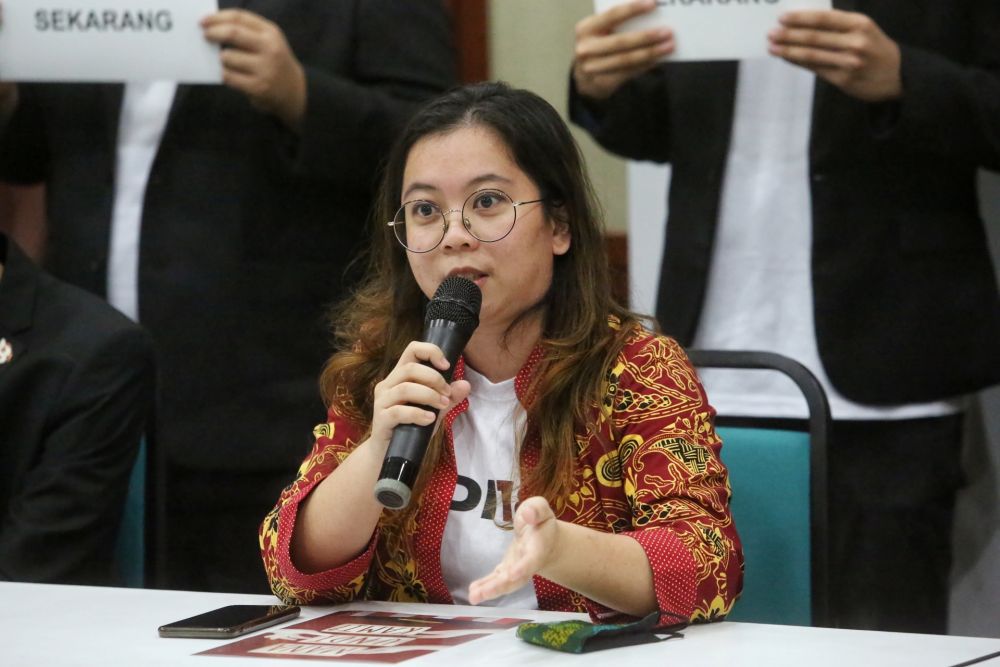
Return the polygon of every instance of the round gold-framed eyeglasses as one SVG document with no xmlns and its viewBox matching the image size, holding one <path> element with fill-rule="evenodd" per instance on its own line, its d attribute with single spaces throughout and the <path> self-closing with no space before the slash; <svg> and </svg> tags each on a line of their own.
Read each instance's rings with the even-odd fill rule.
<svg viewBox="0 0 1000 667">
<path fill-rule="evenodd" d="M 438 247 L 444 239 L 449 225 L 447 216 L 454 212 L 460 212 L 462 223 L 467 231 L 479 241 L 489 243 L 500 241 L 510 234 L 516 221 L 518 207 L 528 204 L 543 202 L 545 198 L 515 202 L 502 190 L 490 188 L 478 190 L 469 195 L 461 208 L 444 211 L 434 202 L 418 199 L 405 202 L 387 224 L 393 231 L 400 244 L 408 251 L 416 253 L 426 253 Z"/>
</svg>

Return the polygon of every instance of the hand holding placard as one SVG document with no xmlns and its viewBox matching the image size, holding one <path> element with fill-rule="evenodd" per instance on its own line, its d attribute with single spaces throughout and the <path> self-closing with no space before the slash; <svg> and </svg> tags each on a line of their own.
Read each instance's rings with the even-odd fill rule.
<svg viewBox="0 0 1000 667">
<path fill-rule="evenodd" d="M 606 99 L 622 84 L 652 67 L 674 51 L 673 31 L 668 27 L 661 27 L 625 32 L 618 31 L 622 24 L 654 10 L 657 4 L 652 0 L 639 0 L 614 6 L 606 11 L 586 17 L 576 25 L 576 43 L 573 66 L 573 75 L 577 89 L 582 95 L 594 99 Z"/>
<path fill-rule="evenodd" d="M 696 4 L 648 0 L 594 0 L 598 12 L 577 23 L 573 79 L 579 93 L 595 100 L 606 99 L 627 81 L 663 60 L 695 60 L 760 56 L 756 32 L 764 20 L 775 21 L 766 33 L 767 53 L 807 69 L 856 98 L 870 102 L 897 99 L 902 93 L 899 47 L 868 15 L 829 9 L 830 0 L 714 0 Z M 751 18 L 741 26 L 733 22 L 737 11 Z M 792 7 L 818 7 L 812 10 L 784 11 Z"/>
<path fill-rule="evenodd" d="M 201 25 L 208 41 L 222 46 L 223 83 L 247 95 L 255 107 L 277 116 L 289 127 L 296 129 L 299 125 L 306 106 L 306 83 L 304 70 L 292 51 L 281 29 L 274 23 L 256 14 L 244 10 L 231 9 L 218 12 L 202 20 Z"/>
<path fill-rule="evenodd" d="M 869 102 L 876 102 L 898 98 L 902 93 L 900 66 L 901 58 L 899 46 L 883 32 L 872 19 L 862 14 L 832 10 L 791 12 L 781 17 L 779 26 L 769 33 L 770 53 L 810 70 L 851 96 Z"/>
</svg>

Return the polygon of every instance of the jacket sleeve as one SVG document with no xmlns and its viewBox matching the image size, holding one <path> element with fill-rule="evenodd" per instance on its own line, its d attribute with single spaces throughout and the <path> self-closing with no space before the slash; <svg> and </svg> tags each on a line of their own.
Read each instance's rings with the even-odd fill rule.
<svg viewBox="0 0 1000 667">
<path fill-rule="evenodd" d="M 23 84 L 18 84 L 18 103 L 5 123 L 0 123 L 0 181 L 22 184 L 32 184 L 44 181 L 48 170 L 49 156 L 42 111 L 35 92 L 35 84 Z"/>
<path fill-rule="evenodd" d="M 873 119 L 880 137 L 934 153 L 949 161 L 962 162 L 995 170 L 1000 168 L 1000 4 L 990 0 L 975 0 L 967 3 L 957 3 L 949 11 L 959 12 L 963 4 L 966 15 L 960 19 L 966 28 L 953 27 L 952 37 L 961 35 L 965 56 L 961 62 L 934 51 L 909 43 L 904 35 L 899 39 L 903 97 L 896 102 L 873 106 Z"/>
<path fill-rule="evenodd" d="M 604 148 L 619 156 L 634 160 L 646 160 L 662 163 L 671 162 L 672 129 L 670 109 L 671 91 L 668 67 L 660 66 L 622 85 L 609 99 L 600 101 L 588 99 L 579 93 L 571 75 L 569 85 L 569 114 L 572 121 L 584 129 Z"/>
<path fill-rule="evenodd" d="M 259 541 L 265 569 L 272 590 L 276 596 L 289 603 L 306 604 L 323 601 L 344 602 L 362 597 L 366 575 L 373 557 L 376 540 L 374 533 L 366 549 L 353 560 L 339 567 L 316 573 L 306 573 L 299 570 L 292 561 L 290 546 L 299 507 L 311 491 L 337 467 L 360 443 L 364 435 L 360 426 L 332 407 L 328 416 L 328 423 L 319 425 L 314 429 L 315 443 L 310 453 L 301 465 L 296 480 L 283 490 L 276 505 L 265 518 L 259 530 Z"/>
<path fill-rule="evenodd" d="M 45 418 L 45 436 L 0 519 L 0 580 L 96 585 L 114 583 L 113 557 L 131 472 L 153 401 L 154 373 L 152 343 L 139 327 L 128 327 L 109 336 L 85 356 L 52 361 L 74 365 L 59 391 L 45 401 L 53 410 Z"/>
<path fill-rule="evenodd" d="M 421 104 L 457 83 L 450 19 L 440 0 L 355 0 L 351 27 L 331 26 L 330 32 L 351 40 L 353 49 L 351 73 L 334 72 L 323 63 L 324 49 L 318 50 L 314 59 L 303 62 L 307 84 L 307 104 L 295 158 L 297 170 L 311 176 L 336 179 L 340 187 L 370 190 L 373 185 L 370 181 L 405 123 Z"/>
<path fill-rule="evenodd" d="M 698 377 L 680 346 L 671 339 L 656 336 L 647 342 L 627 347 L 611 377 L 617 384 L 614 395 L 613 426 L 618 436 L 618 455 L 626 498 L 632 509 L 631 529 L 622 532 L 639 542 L 647 555 L 653 578 L 661 625 L 714 620 L 726 616 L 742 589 L 743 563 L 742 547 L 729 509 L 730 491 L 727 471 L 720 458 L 721 442 L 714 431 L 714 409 L 709 405 Z"/>
</svg>

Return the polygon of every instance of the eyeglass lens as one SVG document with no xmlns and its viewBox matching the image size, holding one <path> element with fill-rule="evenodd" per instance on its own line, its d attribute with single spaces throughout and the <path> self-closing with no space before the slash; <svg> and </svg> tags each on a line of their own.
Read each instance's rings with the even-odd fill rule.
<svg viewBox="0 0 1000 667">
<path fill-rule="evenodd" d="M 461 212 L 462 221 L 468 231 L 476 238 L 484 242 L 495 242 L 507 236 L 513 227 L 516 217 L 516 207 L 509 196 L 498 190 L 480 190 L 469 196 L 464 203 Z M 437 247 L 445 237 L 448 221 L 443 211 L 434 203 L 423 200 L 414 200 L 404 204 L 394 216 L 393 228 L 399 242 L 412 252 L 427 252 Z"/>
</svg>

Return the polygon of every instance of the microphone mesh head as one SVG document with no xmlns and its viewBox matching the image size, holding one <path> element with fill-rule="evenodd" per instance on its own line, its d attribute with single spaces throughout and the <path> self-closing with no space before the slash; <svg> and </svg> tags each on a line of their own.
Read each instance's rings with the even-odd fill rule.
<svg viewBox="0 0 1000 667">
<path fill-rule="evenodd" d="M 459 276 L 450 276 L 441 283 L 436 291 L 425 312 L 425 324 L 435 320 L 445 320 L 453 322 L 461 327 L 473 330 L 478 326 L 482 295 L 481 291 L 477 285 L 469 279 Z"/>
</svg>

